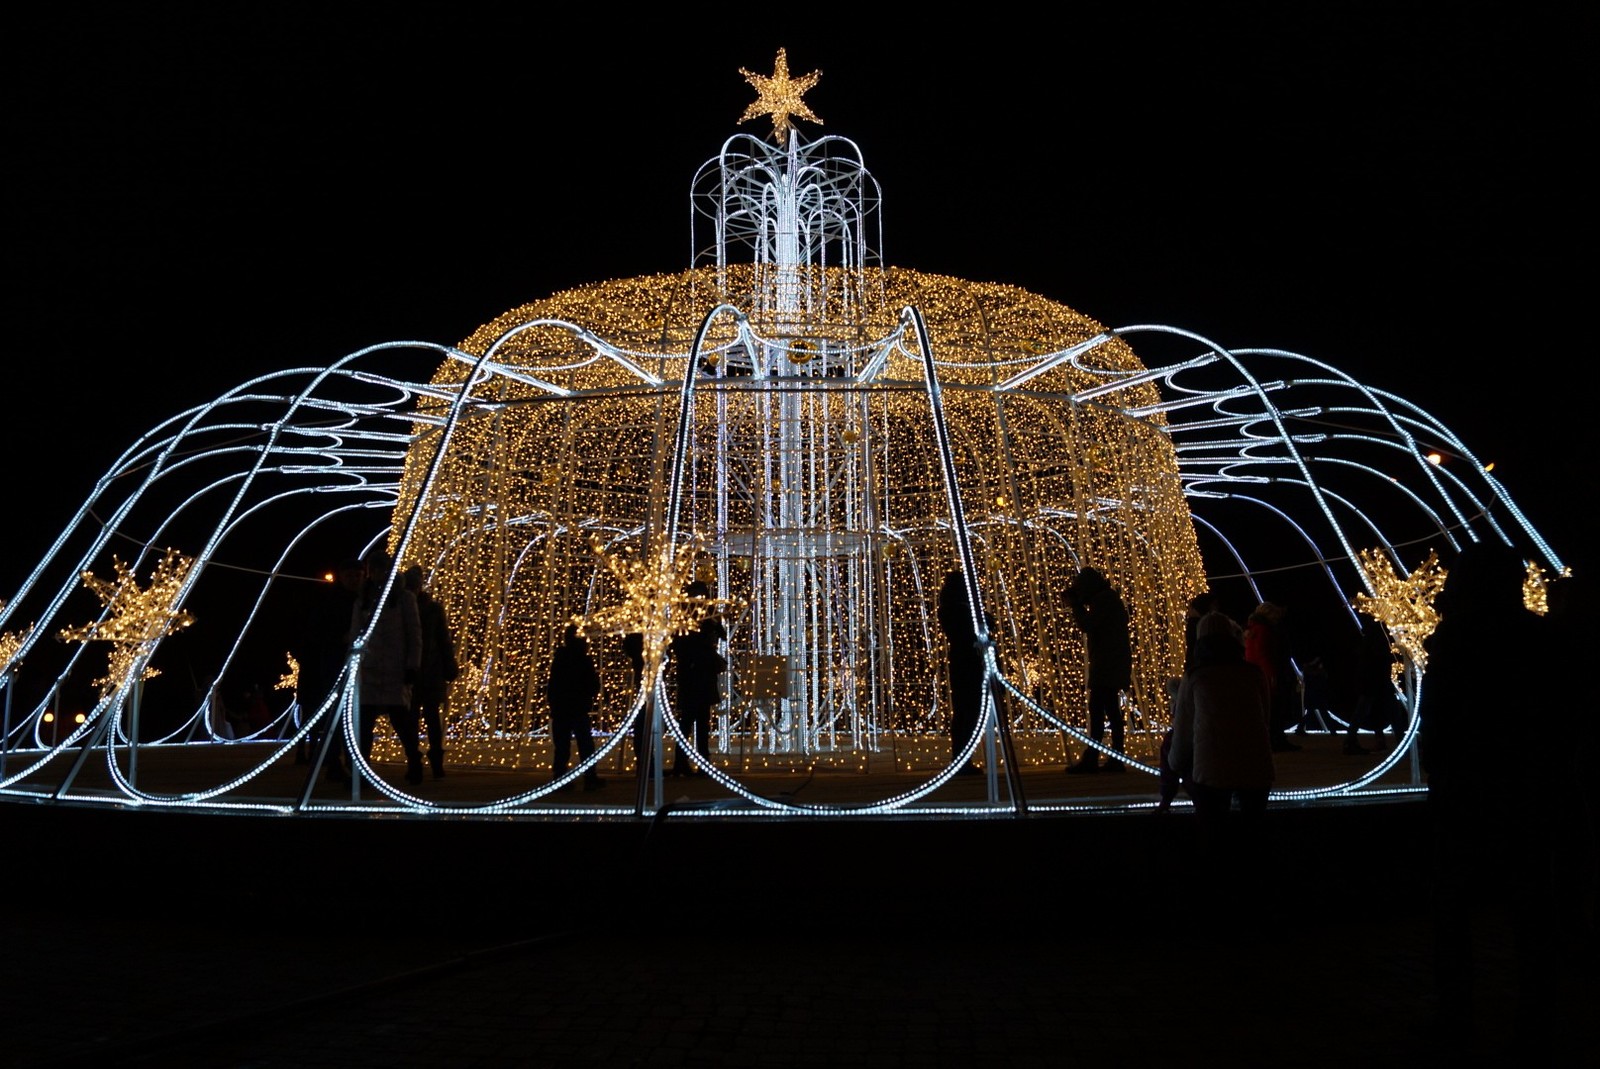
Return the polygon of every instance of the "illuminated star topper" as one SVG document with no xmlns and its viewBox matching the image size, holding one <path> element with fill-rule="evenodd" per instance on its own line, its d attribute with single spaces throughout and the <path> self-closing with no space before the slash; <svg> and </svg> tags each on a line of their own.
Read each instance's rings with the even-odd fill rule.
<svg viewBox="0 0 1600 1069">
<path fill-rule="evenodd" d="M 810 110 L 802 100 L 803 94 L 815 86 L 822 72 L 815 71 L 798 78 L 791 79 L 788 69 L 785 49 L 780 48 L 776 56 L 773 74 L 769 78 L 740 67 L 740 72 L 758 94 L 758 98 L 748 106 L 740 119 L 740 123 L 765 115 L 770 115 L 774 122 L 774 134 L 780 145 L 786 145 L 788 132 L 792 127 L 790 116 L 806 119 L 820 125 L 824 122 Z"/>
</svg>

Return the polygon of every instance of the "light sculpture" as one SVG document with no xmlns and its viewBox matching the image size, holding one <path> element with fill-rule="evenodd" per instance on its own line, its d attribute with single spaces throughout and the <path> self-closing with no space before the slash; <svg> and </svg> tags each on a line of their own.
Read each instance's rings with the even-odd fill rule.
<svg viewBox="0 0 1600 1069">
<path fill-rule="evenodd" d="M 85 643 L 102 642 L 109 644 L 107 674 L 93 681 L 107 694 L 124 685 L 156 677 L 160 672 L 147 662 L 161 639 L 194 623 L 193 615 L 179 606 L 188 573 L 194 562 L 169 548 L 155 566 L 148 587 L 141 588 L 131 566 L 113 557 L 114 580 L 103 580 L 87 570 L 82 575 L 83 583 L 100 601 L 105 611 L 101 619 L 88 624 L 63 628 L 58 637 L 64 641 Z"/>
<path fill-rule="evenodd" d="M 198 550 L 168 606 L 227 590 L 207 624 L 232 639 L 209 671 L 213 695 L 304 581 L 320 544 L 389 554 L 402 569 L 416 565 L 457 626 L 461 665 L 447 725 L 452 759 L 505 768 L 539 768 L 549 720 L 542 687 L 547 657 L 570 620 L 591 631 L 606 685 L 596 712 L 602 741 L 591 761 L 633 766 L 632 728 L 674 700 L 666 638 L 713 612 L 725 620 L 730 668 L 709 771 L 742 814 L 824 816 L 946 811 L 927 800 L 974 754 L 989 772 L 988 798 L 969 813 L 1023 806 L 1022 772 L 1083 745 L 1084 651 L 1061 594 L 1077 567 L 1097 566 L 1121 589 L 1132 611 L 1135 663 L 1127 762 L 1152 773 L 1170 679 L 1182 669 L 1184 608 L 1191 596 L 1226 578 L 1260 594 L 1259 576 L 1294 566 L 1311 573 L 1355 629 L 1354 600 L 1393 604 L 1406 560 L 1485 538 L 1519 542 L 1556 575 L 1563 565 L 1467 446 L 1415 404 L 1359 384 L 1326 363 L 1279 349 L 1229 349 L 1194 333 L 1158 325 L 1108 326 L 1022 288 L 894 268 L 883 259 L 878 188 L 854 142 L 834 135 L 807 142 L 792 120 L 817 121 L 800 97 L 818 75 L 792 79 L 781 51 L 771 78 L 745 74 L 761 95 L 743 119 L 771 115 L 776 143 L 736 134 L 693 179 L 693 262 L 681 272 L 584 284 L 507 311 L 455 346 L 410 341 L 371 346 L 332 364 L 264 376 L 157 427 L 117 461 L 0 620 L 37 605 L 39 626 L 6 646 L 7 714 L 0 794 L 93 799 L 59 758 L 71 747 L 102 745 L 127 695 L 111 687 L 80 726 L 51 736 L 56 697 L 84 673 L 76 654 L 44 666 L 20 716 L 9 714 L 16 665 L 65 612 L 74 576 L 104 559 L 123 530 Z M 350 800 L 257 798 L 250 784 L 330 721 L 354 742 L 352 664 L 330 696 L 304 695 L 247 740 L 217 738 L 201 704 L 156 743 L 230 747 L 255 755 L 213 781 L 160 792 L 116 774 L 110 793 L 146 805 L 533 815 L 555 807 L 555 781 L 456 806 L 424 797 L 364 764 Z M 944 641 L 932 605 L 944 574 L 964 572 L 990 674 L 984 726 L 962 756 L 949 753 Z M 861 806 L 808 805 L 763 794 L 750 769 L 861 766 L 886 751 L 921 777 Z M 1400 758 L 1401 747 L 1377 766 L 1299 796 L 1360 792 Z M 616 636 L 646 635 L 648 671 L 634 678 Z M 594 811 L 660 810 L 661 789 L 630 806 L 600 805 Z M 1470 461 L 1460 470 L 1427 461 L 1435 447 Z M 673 716 L 658 716 L 649 728 L 682 745 Z M 711 587 L 704 598 L 684 592 L 692 577 Z"/>
<path fill-rule="evenodd" d="M 1409 575 L 1402 577 L 1396 573 L 1390 560 L 1378 551 L 1367 550 L 1358 555 L 1372 594 L 1358 593 L 1354 599 L 1354 606 L 1384 625 L 1392 646 L 1400 651 L 1405 661 L 1420 671 L 1425 671 L 1427 661 L 1425 643 L 1436 627 L 1440 616 L 1433 604 L 1443 587 L 1447 574 L 1433 552 Z M 1397 676 L 1402 664 L 1397 662 L 1394 668 Z"/>
</svg>

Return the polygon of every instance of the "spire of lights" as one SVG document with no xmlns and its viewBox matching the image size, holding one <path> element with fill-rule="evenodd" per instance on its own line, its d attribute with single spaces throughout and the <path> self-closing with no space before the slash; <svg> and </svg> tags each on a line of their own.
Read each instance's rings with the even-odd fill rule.
<svg viewBox="0 0 1600 1069">
<path fill-rule="evenodd" d="M 1392 562 L 1379 549 L 1359 551 L 1358 560 L 1374 595 L 1356 594 L 1353 600 L 1356 609 L 1373 617 L 1385 626 L 1393 643 L 1420 671 L 1426 668 L 1426 655 L 1423 644 L 1436 628 L 1440 617 L 1433 604 L 1444 583 L 1447 573 L 1440 565 L 1434 552 L 1411 574 L 1403 578 L 1395 572 Z"/>
<path fill-rule="evenodd" d="M 139 658 L 148 656 L 161 639 L 194 623 L 191 613 L 176 607 L 193 561 L 169 548 L 152 573 L 149 587 L 141 590 L 131 568 L 113 556 L 114 581 L 102 580 L 88 571 L 82 572 L 82 581 L 100 600 L 107 612 L 101 620 L 83 626 L 63 628 L 58 636 L 61 640 L 81 642 L 101 641 L 111 643 L 107 676 L 92 682 L 108 691 L 118 686 Z M 148 679 L 160 674 L 148 666 L 139 678 Z"/>
<path fill-rule="evenodd" d="M 788 132 L 792 127 L 791 116 L 822 124 L 823 120 L 816 116 L 802 100 L 803 94 L 815 86 L 822 72 L 816 71 L 792 80 L 789 74 L 785 49 L 780 48 L 776 56 L 773 76 L 764 76 L 740 67 L 740 72 L 758 94 L 758 99 L 748 106 L 740 119 L 740 123 L 769 114 L 774 122 L 774 134 L 780 145 L 786 145 Z"/>
</svg>

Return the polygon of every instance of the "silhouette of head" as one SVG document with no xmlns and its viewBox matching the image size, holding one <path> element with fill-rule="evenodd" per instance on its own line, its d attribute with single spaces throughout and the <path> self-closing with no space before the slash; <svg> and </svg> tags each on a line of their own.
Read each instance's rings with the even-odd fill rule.
<svg viewBox="0 0 1600 1069">
<path fill-rule="evenodd" d="M 1281 623 L 1285 616 L 1286 610 L 1280 606 L 1269 602 L 1262 602 L 1251 614 L 1251 619 L 1265 622 L 1270 625 L 1275 625 Z"/>
<path fill-rule="evenodd" d="M 1093 566 L 1080 569 L 1070 584 L 1073 591 L 1081 596 L 1090 596 L 1110 586 L 1103 572 Z"/>
</svg>

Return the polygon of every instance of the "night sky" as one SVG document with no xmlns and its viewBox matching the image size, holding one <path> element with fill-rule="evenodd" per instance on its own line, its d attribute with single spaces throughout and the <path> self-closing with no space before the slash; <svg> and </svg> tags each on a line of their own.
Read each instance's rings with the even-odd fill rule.
<svg viewBox="0 0 1600 1069">
<path fill-rule="evenodd" d="M 1459 4 L 1399 14 L 1354 6 L 1245 5 L 1202 16 L 1135 4 L 1038 25 L 1018 16 L 925 31 L 833 21 L 826 29 L 700 23 L 582 14 L 563 27 L 529 16 L 438 21 L 374 6 L 365 17 L 303 18 L 274 9 L 201 15 L 38 16 L 9 38 L 8 418 L 0 427 L 11 471 L 6 597 L 117 454 L 157 422 L 266 370 L 331 363 L 357 347 L 396 339 L 456 342 L 506 308 L 588 281 L 683 269 L 691 257 L 687 192 L 695 171 L 734 132 L 769 133 L 770 121 L 737 122 L 752 94 L 738 68 L 769 73 L 781 45 L 795 75 L 823 71 L 807 102 L 825 123 L 802 131 L 854 139 L 883 190 L 884 256 L 892 265 L 1023 286 L 1114 326 L 1165 322 L 1234 346 L 1275 346 L 1314 356 L 1420 404 L 1458 431 L 1569 559 L 1590 553 L 1571 494 L 1592 502 L 1596 483 L 1577 451 L 1593 356 L 1572 337 L 1579 304 L 1570 259 L 1587 253 L 1588 205 L 1574 191 L 1591 93 L 1577 95 L 1576 27 L 1534 24 L 1508 6 Z"/>
</svg>

